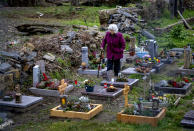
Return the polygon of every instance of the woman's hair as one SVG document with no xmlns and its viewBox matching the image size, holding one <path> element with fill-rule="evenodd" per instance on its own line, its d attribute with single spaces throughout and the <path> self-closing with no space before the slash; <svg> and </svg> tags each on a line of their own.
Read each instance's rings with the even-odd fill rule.
<svg viewBox="0 0 194 131">
<path fill-rule="evenodd" d="M 118 28 L 116 24 L 110 24 L 108 28 L 108 30 L 113 30 L 116 34 L 118 32 Z"/>
</svg>

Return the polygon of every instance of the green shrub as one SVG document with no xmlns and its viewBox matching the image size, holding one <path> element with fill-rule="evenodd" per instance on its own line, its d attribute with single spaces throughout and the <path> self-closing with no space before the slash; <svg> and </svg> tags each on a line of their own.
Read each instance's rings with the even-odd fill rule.
<svg viewBox="0 0 194 131">
<path fill-rule="evenodd" d="M 180 40 L 184 40 L 186 38 L 186 34 L 188 34 L 184 31 L 184 27 L 181 25 L 177 25 L 179 26 L 175 26 L 170 33 L 170 37 L 176 39 Z"/>
</svg>

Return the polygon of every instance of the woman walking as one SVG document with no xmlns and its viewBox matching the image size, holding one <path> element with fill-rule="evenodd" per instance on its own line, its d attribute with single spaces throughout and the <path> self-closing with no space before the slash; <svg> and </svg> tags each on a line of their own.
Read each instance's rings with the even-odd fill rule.
<svg viewBox="0 0 194 131">
<path fill-rule="evenodd" d="M 103 40 L 101 45 L 101 49 L 104 50 L 106 45 L 107 45 L 107 60 L 108 58 L 107 67 L 107 71 L 112 70 L 113 70 L 114 67 L 114 75 L 117 76 L 120 71 L 120 59 L 123 58 L 123 54 L 125 47 L 125 41 L 122 34 L 119 32 L 118 31 L 117 25 L 113 24 L 111 24 L 110 26 L 109 24 L 108 31 L 105 36 Z"/>
</svg>

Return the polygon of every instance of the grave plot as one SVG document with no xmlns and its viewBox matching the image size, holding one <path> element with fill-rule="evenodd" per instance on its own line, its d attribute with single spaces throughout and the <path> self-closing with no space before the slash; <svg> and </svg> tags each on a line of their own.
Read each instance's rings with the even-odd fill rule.
<svg viewBox="0 0 194 131">
<path fill-rule="evenodd" d="M 120 72 L 124 75 L 128 75 L 135 74 L 146 75 L 144 74 L 149 75 L 150 75 L 150 74 L 155 72 L 157 70 L 155 69 L 151 69 L 150 72 L 143 74 L 145 73 L 141 73 L 137 71 L 136 70 L 136 69 L 132 67 L 130 67 Z"/>
<path fill-rule="evenodd" d="M 150 114 L 148 115 L 142 115 L 126 114 L 128 113 L 124 110 L 118 113 L 117 116 L 117 121 L 126 123 L 135 124 L 149 124 L 155 127 L 159 124 L 157 123 L 164 118 L 166 113 L 166 108 L 161 108 L 163 109 L 154 111 L 149 108 L 147 108 L 146 107 L 145 112 L 150 112 Z M 129 107 L 129 109 L 134 107 L 132 106 L 134 105 L 129 105 L 128 109 Z"/>
<path fill-rule="evenodd" d="M 93 92 L 89 92 L 83 91 L 81 93 L 82 95 L 87 96 L 92 99 L 103 100 L 113 100 L 119 97 L 122 93 L 123 89 L 121 88 L 116 88 L 116 90 L 114 91 L 108 92 L 106 87 L 105 89 L 103 86 L 96 86 L 95 85 L 94 90 Z"/>
<path fill-rule="evenodd" d="M 154 64 L 153 67 L 154 70 L 155 68 L 157 73 L 161 71 L 165 66 L 165 64 L 163 63 L 157 63 L 159 64 Z"/>
<path fill-rule="evenodd" d="M 5 110 L 9 110 L 17 112 L 25 112 L 29 110 L 30 110 L 36 106 L 40 104 L 40 102 L 44 99 L 41 97 L 28 96 L 22 95 L 21 98 L 21 100 L 22 98 L 21 103 L 16 103 L 15 100 L 16 99 L 14 99 L 10 101 L 6 101 L 2 99 L 0 99 L 0 107 L 4 109 Z"/>
<path fill-rule="evenodd" d="M 89 99 L 88 98 L 83 96 L 78 99 L 76 98 L 72 98 L 62 95 L 60 97 L 60 105 L 50 110 L 50 116 L 53 117 L 73 118 L 77 118 L 87 120 L 91 119 L 93 117 L 102 111 L 103 107 L 101 104 L 91 104 Z"/>
<path fill-rule="evenodd" d="M 162 84 L 165 82 L 162 82 L 162 81 L 154 85 L 156 86 L 154 87 L 156 91 L 161 91 L 165 93 L 172 94 L 178 94 L 185 95 L 192 89 L 192 85 L 191 83 L 187 83 L 172 81 L 173 80 L 166 82 L 164 83 L 166 84 Z"/>
<path fill-rule="evenodd" d="M 64 92 L 67 93 L 73 90 L 74 89 L 73 85 L 67 85 L 67 84 L 64 79 L 62 80 L 61 81 L 61 82 L 56 79 L 48 79 L 48 78 L 45 73 L 44 74 L 43 72 L 41 77 L 40 70 L 42 73 L 41 69 L 42 70 L 39 65 L 37 65 L 33 67 L 33 85 L 34 87 L 28 89 L 34 94 L 44 96 L 52 96 L 59 97 L 60 94 L 59 94 L 58 90 L 59 86 L 63 86 L 65 88 Z"/>
<path fill-rule="evenodd" d="M 190 110 L 190 111 L 186 113 L 181 121 L 181 125 L 184 126 L 194 128 L 194 110 Z"/>
<path fill-rule="evenodd" d="M 61 80 L 61 84 L 56 87 L 50 88 L 40 88 L 39 86 L 30 88 L 29 90 L 34 94 L 44 96 L 50 96 L 59 97 L 60 95 L 59 90 L 58 92 L 58 87 L 61 86 L 62 86 L 66 89 L 64 89 L 64 93 L 66 93 L 71 92 L 74 88 L 74 86 L 72 85 L 67 85 L 64 80 Z"/>
<path fill-rule="evenodd" d="M 99 75 L 97 76 L 104 74 L 102 73 L 106 72 L 107 69 L 106 68 L 103 52 L 101 52 L 99 58 L 96 57 L 96 54 L 91 55 L 90 57 L 90 61 L 89 62 L 88 53 L 88 47 L 82 47 L 82 62 L 81 66 L 78 70 L 79 75 L 80 74 L 89 75 Z"/>
<path fill-rule="evenodd" d="M 140 79 L 127 79 L 124 81 L 117 79 L 113 82 L 113 85 L 113 86 L 121 88 L 124 88 L 125 83 L 126 84 L 130 86 L 131 87 L 137 84 L 139 80 Z M 101 81 L 101 86 L 104 86 L 104 84 L 107 84 L 107 86 L 110 86 L 112 83 L 111 81 L 110 81 L 105 80 Z"/>
<path fill-rule="evenodd" d="M 149 124 L 153 126 L 157 126 L 159 120 L 160 120 L 164 117 L 166 112 L 166 108 L 159 108 L 159 101 L 156 99 L 153 101 L 152 108 L 147 107 L 143 107 L 142 103 L 141 102 L 137 104 L 135 102 L 134 105 L 130 104 L 128 104 L 128 92 L 130 91 L 130 87 L 127 85 L 126 84 L 124 90 L 123 88 L 123 93 L 125 100 L 125 109 L 123 110 L 117 114 L 117 121 L 126 123 L 135 124 Z"/>
</svg>

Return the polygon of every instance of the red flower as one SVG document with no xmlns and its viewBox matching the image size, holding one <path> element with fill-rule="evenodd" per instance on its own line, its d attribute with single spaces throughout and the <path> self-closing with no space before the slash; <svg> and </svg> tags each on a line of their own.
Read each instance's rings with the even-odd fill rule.
<svg viewBox="0 0 194 131">
<path fill-rule="evenodd" d="M 44 79 L 42 80 L 47 81 L 48 79 L 48 78 L 45 73 L 43 73 Z"/>
<path fill-rule="evenodd" d="M 176 82 L 172 82 L 172 86 L 175 87 L 177 87 L 177 83 Z"/>
<path fill-rule="evenodd" d="M 160 60 L 158 60 L 158 63 L 160 63 Z"/>
<path fill-rule="evenodd" d="M 75 81 L 75 85 L 79 84 L 78 83 L 76 79 Z"/>
</svg>

